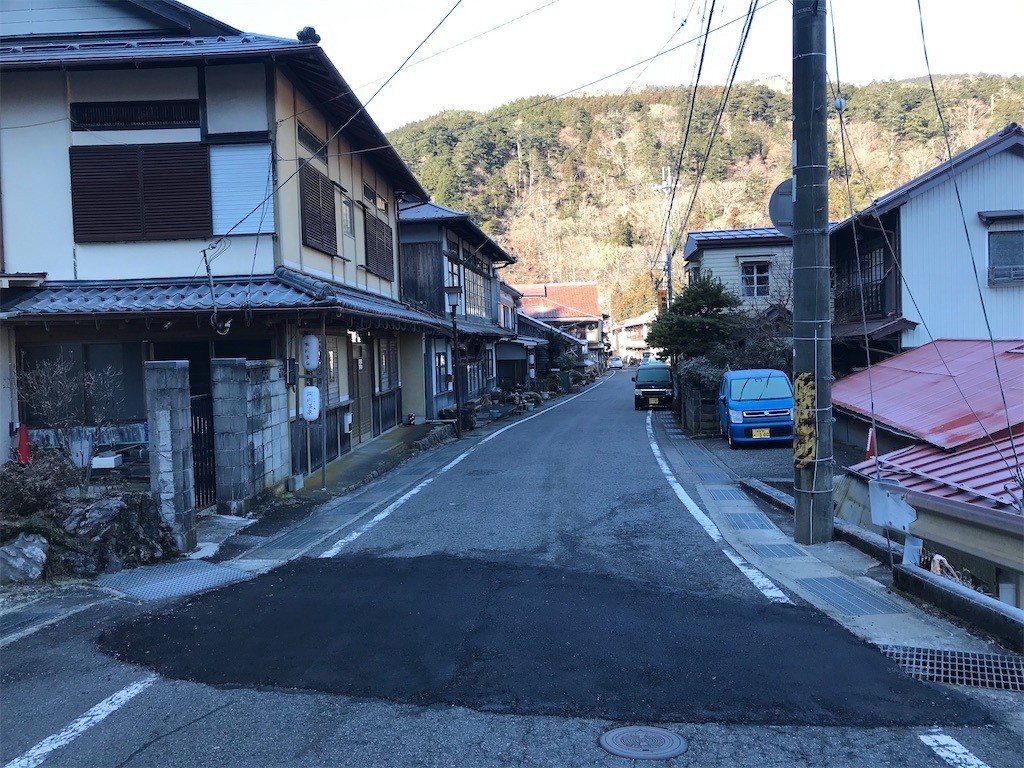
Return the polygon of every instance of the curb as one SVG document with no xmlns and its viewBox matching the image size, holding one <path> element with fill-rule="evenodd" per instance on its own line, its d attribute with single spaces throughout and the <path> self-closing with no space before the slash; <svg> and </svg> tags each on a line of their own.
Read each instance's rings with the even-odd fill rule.
<svg viewBox="0 0 1024 768">
<path fill-rule="evenodd" d="M 902 564 L 903 546 L 843 520 L 834 518 L 834 540 L 841 541 L 884 564 L 888 563 L 891 549 L 893 586 L 903 592 L 918 598 L 963 621 L 1006 642 L 1016 652 L 1024 653 L 1024 611 L 918 567 Z M 793 514 L 795 507 L 794 497 L 755 479 L 739 479 L 741 487 L 777 509 Z"/>
</svg>

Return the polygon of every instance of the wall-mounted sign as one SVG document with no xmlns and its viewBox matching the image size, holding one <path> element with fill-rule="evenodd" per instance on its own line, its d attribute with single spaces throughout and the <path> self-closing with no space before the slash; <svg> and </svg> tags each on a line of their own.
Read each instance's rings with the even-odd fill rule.
<svg viewBox="0 0 1024 768">
<path fill-rule="evenodd" d="M 301 414 L 302 418 L 308 422 L 316 421 L 319 418 L 321 406 L 321 396 L 319 388 L 315 386 L 305 386 L 302 391 Z"/>
<path fill-rule="evenodd" d="M 311 334 L 307 334 L 302 337 L 302 361 L 304 369 L 308 372 L 314 371 L 319 367 L 320 361 L 320 344 L 317 336 Z"/>
</svg>

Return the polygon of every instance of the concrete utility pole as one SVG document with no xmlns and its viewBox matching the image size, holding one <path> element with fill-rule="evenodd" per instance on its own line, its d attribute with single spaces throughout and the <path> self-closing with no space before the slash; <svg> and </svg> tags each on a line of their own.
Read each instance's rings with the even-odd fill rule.
<svg viewBox="0 0 1024 768">
<path fill-rule="evenodd" d="M 665 268 L 667 305 L 671 306 L 673 295 L 672 272 L 672 248 L 670 220 L 672 193 L 676 186 L 676 180 L 672 177 L 670 168 L 663 166 L 662 173 L 663 179 L 661 184 L 653 189 L 658 192 L 666 195 L 666 208 L 664 229 L 665 249 Z"/>
<path fill-rule="evenodd" d="M 831 386 L 830 268 L 828 235 L 828 213 L 826 35 L 826 0 L 793 0 L 793 45 L 794 175 L 795 195 L 793 249 L 793 321 L 796 436 L 794 442 L 795 479 L 795 542 L 803 544 L 830 542 L 833 534 L 833 442 Z"/>
</svg>

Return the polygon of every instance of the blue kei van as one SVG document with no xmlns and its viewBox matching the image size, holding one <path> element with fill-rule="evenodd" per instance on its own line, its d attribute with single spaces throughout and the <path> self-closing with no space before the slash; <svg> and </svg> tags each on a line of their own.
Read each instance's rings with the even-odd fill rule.
<svg viewBox="0 0 1024 768">
<path fill-rule="evenodd" d="M 722 437 L 727 439 L 731 448 L 751 443 L 792 442 L 794 431 L 794 404 L 793 389 L 788 376 L 782 371 L 771 369 L 747 369 L 726 372 L 721 381 L 718 403 L 720 430 Z"/>
</svg>

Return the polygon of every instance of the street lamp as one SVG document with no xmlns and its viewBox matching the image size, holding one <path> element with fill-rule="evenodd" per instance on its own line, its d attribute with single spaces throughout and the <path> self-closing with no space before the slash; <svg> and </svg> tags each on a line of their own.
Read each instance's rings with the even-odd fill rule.
<svg viewBox="0 0 1024 768">
<path fill-rule="evenodd" d="M 459 339 L 456 318 L 456 314 L 462 293 L 462 288 L 458 285 L 445 286 L 444 290 L 450 310 L 453 335 L 453 378 L 455 397 L 455 430 L 457 440 L 462 438 L 462 412 L 460 385 L 460 368 Z"/>
</svg>

